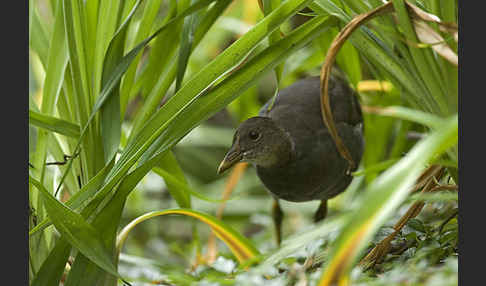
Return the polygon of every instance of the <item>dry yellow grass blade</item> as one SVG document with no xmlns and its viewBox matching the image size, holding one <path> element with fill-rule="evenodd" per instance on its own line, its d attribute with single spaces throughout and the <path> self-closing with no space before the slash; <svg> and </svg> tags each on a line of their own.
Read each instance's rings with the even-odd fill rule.
<svg viewBox="0 0 486 286">
<path fill-rule="evenodd" d="M 445 23 L 440 20 L 440 18 L 435 15 L 426 12 L 414 5 L 407 1 L 404 3 L 406 3 L 408 10 L 414 18 L 428 22 L 436 23 L 441 31 L 451 33 L 453 36 L 456 42 L 458 41 L 458 26 L 454 23 Z"/>
<path fill-rule="evenodd" d="M 444 58 L 448 61 L 458 67 L 458 56 L 445 42 L 441 35 L 435 31 L 428 25 L 424 22 L 415 20 L 413 22 L 416 33 L 419 40 L 424 43 L 431 46 L 432 49 L 438 54 Z"/>
<path fill-rule="evenodd" d="M 331 135 L 341 156 L 347 160 L 349 164 L 349 169 L 354 169 L 355 164 L 346 146 L 345 146 L 337 132 L 331 110 L 330 101 L 328 93 L 329 83 L 329 78 L 333 64 L 340 49 L 344 43 L 355 30 L 369 20 L 379 15 L 393 11 L 392 1 L 381 6 L 366 13 L 358 15 L 349 22 L 335 37 L 329 48 L 322 66 L 320 75 L 321 83 L 321 109 L 323 120 Z"/>
<path fill-rule="evenodd" d="M 260 254 L 258 251 L 253 245 L 250 240 L 240 234 L 223 222 L 212 216 L 190 209 L 170 209 L 162 211 L 153 211 L 140 216 L 133 220 L 121 230 L 117 237 L 116 250 L 118 256 L 131 230 L 139 224 L 149 219 L 160 216 L 176 214 L 192 217 L 197 219 L 209 226 L 218 238 L 220 238 L 230 249 L 237 259 L 241 262 L 245 262 Z"/>
<path fill-rule="evenodd" d="M 389 92 L 393 89 L 393 85 L 388 81 L 370 80 L 363 80 L 357 83 L 357 91 L 359 92 L 380 91 L 385 92 Z"/>
</svg>

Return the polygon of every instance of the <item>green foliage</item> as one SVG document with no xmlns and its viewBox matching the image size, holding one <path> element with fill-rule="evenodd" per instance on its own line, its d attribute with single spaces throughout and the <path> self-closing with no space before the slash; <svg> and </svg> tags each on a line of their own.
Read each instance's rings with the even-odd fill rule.
<svg viewBox="0 0 486 286">
<path fill-rule="evenodd" d="M 393 12 L 378 16 L 356 30 L 338 53 L 336 64 L 357 91 L 364 111 L 366 151 L 353 183 L 346 192 L 331 201 L 329 218 L 317 226 L 310 222 L 317 202 L 297 204 L 283 202 L 283 211 L 289 211 L 284 222 L 284 242 L 280 248 L 275 248 L 269 209 L 272 202 L 250 166 L 243 174 L 226 204 L 223 219 L 213 217 L 224 200 L 220 199 L 229 177 L 215 175 L 218 164 L 231 142 L 232 133 L 238 122 L 255 115 L 264 102 L 275 96 L 277 91 L 308 75 L 317 75 L 333 39 L 353 17 L 384 4 L 376 0 L 272 0 L 252 1 L 206 0 L 183 1 L 139 0 L 30 0 L 29 5 L 30 88 L 29 101 L 29 275 L 31 285 L 108 285 L 123 284 L 120 276 L 135 286 L 155 281 L 172 285 L 188 285 L 195 282 L 219 285 L 292 285 L 306 281 L 312 285 L 323 284 L 341 258 L 340 253 L 348 253 L 345 270 L 338 277 L 355 285 L 457 285 L 457 193 L 407 194 L 422 170 L 430 164 L 442 164 L 450 171 L 438 183 L 450 186 L 457 184 L 457 67 L 433 48 L 438 45 L 457 53 L 455 37 L 436 21 L 426 25 L 445 40 L 440 43 L 421 43 L 425 35 L 417 33 L 413 12 L 403 0 L 393 0 Z M 426 202 L 424 211 L 408 223 L 392 242 L 392 250 L 374 267 L 365 271 L 355 266 L 357 261 L 383 238 L 410 203 L 418 200 Z M 191 223 L 184 217 L 169 217 L 141 225 L 131 232 L 119 257 L 115 239 L 131 220 L 170 213 L 196 217 L 214 229 L 221 240 L 216 245 L 219 250 L 214 263 L 207 263 L 209 227 Z M 431 1 L 409 1 L 448 24 L 457 23 L 457 1 Z M 378 80 L 392 85 L 391 89 L 369 91 L 360 87 L 368 80 Z M 418 141 L 409 134 L 420 134 Z"/>
</svg>

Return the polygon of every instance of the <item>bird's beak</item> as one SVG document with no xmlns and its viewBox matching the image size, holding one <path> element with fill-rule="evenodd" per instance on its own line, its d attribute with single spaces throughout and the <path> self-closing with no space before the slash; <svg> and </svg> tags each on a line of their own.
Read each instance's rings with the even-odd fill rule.
<svg viewBox="0 0 486 286">
<path fill-rule="evenodd" d="M 235 143 L 230 149 L 220 164 L 218 168 L 217 173 L 220 174 L 242 160 L 243 156 L 243 155 L 239 147 L 239 145 L 237 141 Z"/>
</svg>

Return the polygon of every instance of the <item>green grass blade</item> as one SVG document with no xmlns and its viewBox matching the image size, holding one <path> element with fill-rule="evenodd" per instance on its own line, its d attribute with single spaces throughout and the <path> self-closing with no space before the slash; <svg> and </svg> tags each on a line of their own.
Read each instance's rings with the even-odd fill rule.
<svg viewBox="0 0 486 286">
<path fill-rule="evenodd" d="M 165 153 L 161 153 L 148 160 L 144 165 L 140 166 L 124 177 L 117 190 L 113 196 L 105 204 L 98 208 L 100 210 L 99 215 L 95 218 L 94 223 L 97 226 L 101 226 L 109 224 L 118 226 L 119 222 L 113 223 L 113 217 L 107 215 L 122 209 L 125 202 L 126 198 L 135 187 L 150 170 L 156 166 L 165 155 Z M 83 209 L 82 213 L 89 216 L 97 209 L 98 204 L 96 201 L 90 203 L 87 207 Z"/>
<path fill-rule="evenodd" d="M 168 9 L 166 17 L 163 19 L 162 26 L 170 24 L 170 28 L 163 31 L 152 41 L 150 52 L 146 61 L 146 66 L 142 71 L 135 84 L 138 88 L 133 90 L 129 95 L 131 99 L 135 94 L 135 92 L 140 92 L 145 99 L 153 90 L 158 78 L 160 79 L 170 64 L 176 61 L 175 57 L 177 57 L 176 51 L 180 44 L 182 33 L 182 27 L 184 19 L 174 20 L 179 14 L 185 11 L 187 1 L 177 1 L 171 0 Z"/>
<path fill-rule="evenodd" d="M 101 233 L 105 240 L 105 244 L 109 246 L 110 249 L 115 250 L 115 233 L 117 229 L 126 198 L 138 183 L 162 158 L 165 154 L 162 153 L 150 160 L 144 165 L 137 168 L 125 177 L 118 188 L 117 192 L 99 209 L 102 209 L 93 220 L 93 225 Z M 89 281 L 94 283 L 100 279 L 104 279 L 102 285 L 113 285 L 113 277 L 108 276 L 104 277 L 102 271 L 88 260 L 86 257 L 80 254 L 76 258 L 73 268 L 74 272 L 68 277 L 68 281 L 73 281 L 74 284 L 77 281 L 85 281 L 84 277 L 90 277 Z M 82 210 L 82 215 L 86 217 L 91 216 L 96 210 L 97 203 L 95 202 L 90 204 Z M 117 260 L 117 256 L 113 256 L 115 264 Z"/>
<path fill-rule="evenodd" d="M 162 99 L 163 99 L 174 80 L 177 70 L 177 61 L 173 60 L 170 65 L 168 69 L 167 73 L 162 73 L 159 78 L 157 82 L 153 88 L 147 96 L 143 106 L 134 119 L 133 123 L 132 130 L 127 141 L 130 142 L 132 139 L 140 130 L 147 121 L 155 112 L 159 106 Z"/>
<path fill-rule="evenodd" d="M 115 88 L 100 111 L 101 115 L 101 133 L 103 145 L 103 152 L 105 163 L 112 159 L 116 154 L 119 148 L 121 135 L 120 103 L 120 99 L 119 90 Z"/>
<path fill-rule="evenodd" d="M 65 37 L 63 17 L 61 6 L 59 3 L 56 10 L 56 20 L 55 22 L 48 54 L 46 75 L 44 83 L 42 102 L 40 108 L 40 112 L 46 115 L 52 115 L 54 112 L 55 106 L 64 77 L 64 73 L 68 59 L 65 41 Z M 34 164 L 42 173 L 44 168 L 42 166 L 44 163 L 47 143 L 45 139 L 46 133 L 44 132 L 39 132 L 37 147 L 38 155 Z"/>
<path fill-rule="evenodd" d="M 86 48 L 86 68 L 89 75 L 94 70 L 95 60 L 94 56 L 97 44 L 96 40 L 98 24 L 97 22 L 100 3 L 100 0 L 85 0 L 84 6 L 85 28 Z M 94 78 L 89 76 L 89 82 L 90 94 L 97 95 L 92 88 L 94 85 Z"/>
<path fill-rule="evenodd" d="M 73 263 L 65 281 L 63 286 L 71 286 L 94 285 L 107 285 L 101 283 L 104 271 L 95 264 L 89 262 L 91 261 L 78 252 L 75 257 Z"/>
<path fill-rule="evenodd" d="M 391 159 L 384 161 L 369 166 L 365 169 L 357 171 L 352 173 L 353 176 L 359 176 L 366 175 L 372 173 L 372 174 L 381 172 L 382 171 L 387 169 L 398 161 L 398 159 Z"/>
<path fill-rule="evenodd" d="M 98 19 L 96 34 L 96 44 L 94 53 L 93 76 L 93 87 L 92 85 L 93 94 L 98 95 L 101 89 L 101 83 L 103 68 L 104 58 L 109 45 L 117 29 L 118 17 L 118 13 L 114 13 L 114 11 L 119 11 L 123 8 L 120 7 L 122 1 L 116 0 L 107 0 L 105 1 L 101 1 L 99 6 Z"/>
<path fill-rule="evenodd" d="M 351 43 L 347 42 L 342 47 L 337 55 L 336 60 L 337 63 L 347 75 L 351 84 L 356 88 L 359 81 L 360 82 L 362 77 L 361 76 L 361 67 L 359 55 L 357 50 L 353 47 Z"/>
<path fill-rule="evenodd" d="M 189 186 L 187 182 L 183 181 L 175 176 L 171 173 L 166 171 L 162 168 L 158 167 L 153 167 L 152 171 L 162 177 L 167 185 L 169 189 L 171 194 L 174 198 L 176 197 L 172 192 L 180 192 L 185 194 L 189 194 L 201 200 L 213 203 L 222 203 L 229 200 L 236 199 L 234 197 L 229 199 L 215 199 L 205 196 L 200 193 L 195 191 Z"/>
<path fill-rule="evenodd" d="M 410 121 L 421 124 L 430 128 L 436 129 L 442 127 L 444 119 L 433 114 L 424 112 L 419 110 L 409 108 L 401 106 L 387 106 L 389 107 L 377 109 L 373 112 L 384 116 L 388 116 Z"/>
<path fill-rule="evenodd" d="M 92 225 L 91 225 L 79 214 L 74 212 L 55 198 L 48 192 L 40 182 L 29 176 L 29 182 L 33 184 L 38 190 L 42 196 L 44 204 L 47 210 L 49 216 L 52 220 L 55 227 L 67 241 L 85 255 L 92 261 L 109 273 L 121 278 L 117 271 L 115 266 L 111 260 L 110 255 L 99 234 Z"/>
<path fill-rule="evenodd" d="M 63 15 L 60 2 L 56 10 L 56 19 L 51 39 L 51 44 L 48 53 L 46 76 L 44 82 L 44 87 L 40 112 L 46 115 L 53 115 L 56 102 L 64 76 L 64 72 L 67 61 L 67 53 L 66 49 L 64 28 Z M 36 150 L 32 163 L 34 167 L 33 174 L 43 184 L 45 173 L 46 168 L 45 164 L 47 156 L 49 136 L 48 131 L 39 128 L 37 135 Z M 34 207 L 39 210 L 39 218 L 44 219 L 43 214 L 42 207 L 38 199 L 38 193 L 32 193 L 31 202 Z"/>
<path fill-rule="evenodd" d="M 49 256 L 42 266 L 40 272 L 45 267 L 45 272 L 50 274 L 38 274 L 38 278 L 40 281 L 44 281 L 54 279 L 54 274 L 59 271 L 62 273 L 65 264 L 67 260 L 68 256 L 64 257 L 63 254 L 66 248 L 71 249 L 70 245 L 66 240 L 61 237 L 56 243 Z M 98 188 L 102 183 L 109 169 L 113 166 L 114 160 L 113 160 L 85 185 L 83 187 L 80 191 L 74 194 L 66 204 L 68 207 L 75 208 L 79 207 L 83 201 L 97 191 Z M 33 229 L 29 232 L 29 236 L 45 228 L 50 225 L 50 220 L 46 219 L 40 223 Z M 83 262 L 83 265 L 89 264 L 89 261 L 83 261 L 87 258 L 81 255 L 80 254 L 81 260 L 79 262 L 76 257 L 75 263 L 76 265 Z M 69 281 L 77 281 L 76 275 L 70 276 Z M 88 265 L 89 269 L 100 269 L 92 265 Z M 58 285 L 54 283 L 45 284 L 41 283 L 38 285 Z M 71 270 L 79 271 L 78 267 L 74 268 L 74 264 Z M 81 213 L 86 217 L 87 213 Z M 51 262 L 57 264 L 51 266 Z M 48 275 L 48 277 L 44 277 L 44 275 Z"/>
<path fill-rule="evenodd" d="M 101 170 L 92 178 L 77 192 L 72 196 L 69 199 L 65 204 L 72 209 L 77 209 L 98 191 L 110 169 L 111 169 L 115 161 L 113 160 L 108 164 Z M 29 231 L 29 237 L 49 226 L 51 223 L 49 218 L 42 221 L 35 227 Z"/>
<path fill-rule="evenodd" d="M 137 27 L 136 35 L 134 41 L 135 43 L 139 43 L 148 36 L 150 32 L 156 18 L 158 12 L 161 5 L 162 0 L 149 0 L 145 5 L 143 15 L 139 25 Z M 128 103 L 135 79 L 137 68 L 141 58 L 141 54 L 138 54 L 136 58 L 135 58 L 126 72 L 123 79 L 121 83 L 121 113 L 124 114 L 127 103 Z"/>
<path fill-rule="evenodd" d="M 192 49 L 196 49 L 195 48 L 213 25 L 216 20 L 221 16 L 226 9 L 232 2 L 231 0 L 219 0 L 212 6 L 208 9 L 203 18 L 197 26 L 197 28 L 194 33 L 194 43 Z"/>
<path fill-rule="evenodd" d="M 76 124 L 67 121 L 51 116 L 46 115 L 29 109 L 29 124 L 54 132 L 67 136 L 76 138 L 79 137 L 79 131 L 80 127 Z"/>
<path fill-rule="evenodd" d="M 39 57 L 41 63 L 45 70 L 47 67 L 48 56 L 49 50 L 49 36 L 46 31 L 40 19 L 36 7 L 35 9 L 35 4 L 32 0 L 33 3 L 29 9 L 32 9 L 32 14 L 28 14 L 32 22 L 30 29 L 30 34 L 29 45 L 30 49 L 34 51 Z"/>
<path fill-rule="evenodd" d="M 182 29 L 180 45 L 178 59 L 178 69 L 176 79 L 176 84 L 175 89 L 176 93 L 180 88 L 186 71 L 187 65 L 190 55 L 194 37 L 194 32 L 200 15 L 196 14 L 187 17 L 184 21 Z M 185 2 L 193 4 L 195 0 L 190 0 L 188 1 L 179 1 L 178 5 Z"/>
<path fill-rule="evenodd" d="M 106 206 L 103 211 L 97 214 L 92 223 L 93 226 L 101 237 L 104 244 L 110 252 L 110 260 L 117 266 L 117 259 L 114 252 L 115 251 L 116 235 L 125 203 L 126 197 L 115 196 Z M 104 272 L 99 266 L 91 262 L 91 259 L 82 253 L 78 253 L 75 258 L 75 262 L 72 267 L 65 286 L 78 285 L 79 281 L 86 285 L 91 285 L 95 284 L 102 285 L 116 285 L 117 277 Z M 89 217 L 90 215 L 89 209 L 85 209 L 80 213 L 85 217 Z"/>
<path fill-rule="evenodd" d="M 439 107 L 440 115 L 449 115 L 448 107 L 446 104 L 445 92 L 443 89 L 441 82 L 442 82 L 439 70 L 431 52 L 430 48 L 422 49 L 409 45 L 409 49 L 417 69 L 427 86 L 431 95 L 435 100 Z M 394 0 L 393 5 L 395 9 L 400 26 L 408 41 L 415 43 L 419 42 L 405 6 L 405 2 L 402 0 Z"/>
<path fill-rule="evenodd" d="M 166 171 L 178 181 L 187 187 L 188 183 L 186 179 L 183 171 L 174 155 L 171 151 L 168 151 L 164 157 L 160 160 L 159 165 L 160 169 Z M 162 173 L 156 171 L 157 168 L 155 168 L 155 172 L 163 177 L 166 184 L 171 194 L 181 208 L 191 208 L 191 202 L 190 195 L 185 188 L 180 188 L 171 181 L 169 177 Z"/>
<path fill-rule="evenodd" d="M 43 263 L 32 282 L 31 286 L 58 285 L 64 271 L 66 263 L 70 254 L 71 246 L 67 241 L 61 238 L 56 244 L 49 254 L 47 258 Z"/>
<path fill-rule="evenodd" d="M 90 93 L 89 84 L 90 80 L 88 75 L 87 56 L 87 50 L 86 45 L 88 44 L 88 40 L 86 33 L 86 21 L 83 1 L 77 0 L 71 1 L 64 1 L 64 11 L 69 47 L 70 61 L 74 71 L 73 81 L 79 92 L 87 107 L 91 105 L 92 98 L 90 98 Z"/>
<path fill-rule="evenodd" d="M 74 103 L 75 111 L 80 126 L 87 125 L 91 99 L 89 95 L 88 84 L 86 76 L 85 53 L 82 36 L 83 36 L 82 28 L 85 22 L 81 22 L 81 13 L 78 0 L 74 1 L 70 1 L 62 0 L 64 13 L 65 25 L 67 45 L 68 45 L 70 76 L 69 82 L 72 87 L 69 94 L 70 100 Z M 100 148 L 101 142 L 98 143 L 94 125 L 89 125 L 90 127 L 87 131 L 87 136 L 83 135 L 84 131 L 81 132 L 81 138 L 78 145 L 83 144 L 80 158 L 81 158 L 83 173 L 82 181 L 85 181 L 92 177 L 96 171 L 96 165 L 103 160 L 103 155 L 97 152 Z M 65 172 L 60 180 L 62 184 L 66 175 Z M 61 183 L 56 191 L 60 189 Z M 76 147 L 74 152 L 78 151 Z"/>
<path fill-rule="evenodd" d="M 105 162 L 109 162 L 114 157 L 118 150 L 120 144 L 121 132 L 120 100 L 120 82 L 119 80 L 112 90 L 111 93 L 107 95 L 108 98 L 105 103 L 100 109 L 101 117 L 101 133 L 103 145 L 103 151 Z M 142 0 L 138 0 L 135 4 L 127 18 L 120 27 L 111 41 L 106 54 L 103 65 L 102 82 L 102 86 L 105 86 L 108 78 L 113 73 L 116 66 L 123 56 L 125 41 L 129 22 L 139 6 Z"/>
<path fill-rule="evenodd" d="M 372 8 L 368 1 L 354 0 L 344 0 L 344 2 L 346 5 L 348 7 L 356 13 L 358 14 L 367 12 L 368 11 Z"/>
</svg>

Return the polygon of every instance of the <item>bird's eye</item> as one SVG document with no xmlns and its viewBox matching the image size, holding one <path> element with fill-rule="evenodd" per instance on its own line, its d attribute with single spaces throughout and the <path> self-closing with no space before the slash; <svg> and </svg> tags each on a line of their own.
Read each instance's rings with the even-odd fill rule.
<svg viewBox="0 0 486 286">
<path fill-rule="evenodd" d="M 249 136 L 250 139 L 255 141 L 260 138 L 260 133 L 259 133 L 255 131 L 250 131 Z"/>
</svg>

